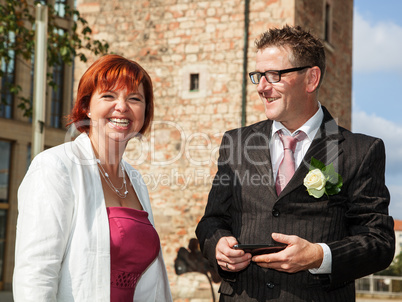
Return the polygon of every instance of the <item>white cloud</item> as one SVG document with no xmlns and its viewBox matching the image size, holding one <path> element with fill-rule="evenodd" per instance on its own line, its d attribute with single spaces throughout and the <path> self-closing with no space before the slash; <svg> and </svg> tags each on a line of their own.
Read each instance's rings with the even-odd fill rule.
<svg viewBox="0 0 402 302">
<path fill-rule="evenodd" d="M 389 174 L 400 174 L 402 170 L 402 126 L 377 116 L 374 114 L 369 115 L 362 111 L 358 111 L 352 113 L 353 126 L 352 124 L 353 132 L 362 133 L 381 138 L 385 142 L 387 161 L 387 170 Z M 402 179 L 401 181 L 401 187 L 402 185 Z"/>
<path fill-rule="evenodd" d="M 391 195 L 390 212 L 394 219 L 402 220 L 402 185 L 398 186 L 396 185 L 395 185 L 388 186 Z"/>
<path fill-rule="evenodd" d="M 402 126 L 377 116 L 374 114 L 368 114 L 362 111 L 357 111 L 352 114 L 353 126 L 352 124 L 353 132 L 362 133 L 380 138 L 384 141 L 386 149 L 386 183 L 391 195 L 390 214 L 396 219 L 402 220 Z"/>
<path fill-rule="evenodd" d="M 355 72 L 379 72 L 380 77 L 384 71 L 402 71 L 402 61 L 401 57 L 402 49 L 402 27 L 392 22 L 380 22 L 373 24 L 370 23 L 361 16 L 357 10 L 355 10 L 354 15 L 353 42 L 353 68 Z"/>
</svg>

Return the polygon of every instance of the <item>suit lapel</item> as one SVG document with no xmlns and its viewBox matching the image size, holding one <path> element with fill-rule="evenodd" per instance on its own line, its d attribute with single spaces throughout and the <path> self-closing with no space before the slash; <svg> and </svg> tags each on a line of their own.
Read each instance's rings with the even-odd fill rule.
<svg viewBox="0 0 402 302">
<path fill-rule="evenodd" d="M 338 166 L 338 160 L 339 156 L 343 151 L 340 147 L 341 143 L 344 139 L 339 130 L 339 128 L 335 121 L 323 105 L 324 118 L 322 123 L 303 160 L 288 184 L 281 193 L 280 196 L 281 197 L 291 192 L 300 186 L 303 186 L 303 180 L 309 171 L 311 159 L 313 157 L 327 165 L 333 163 L 336 171 L 339 171 Z"/>
<path fill-rule="evenodd" d="M 266 175 L 270 180 L 267 186 L 268 191 L 269 190 L 270 194 L 277 198 L 277 195 L 274 182 L 272 165 L 269 148 L 269 143 L 271 139 L 271 135 L 272 121 L 267 119 L 265 122 L 258 124 L 253 128 L 254 133 L 253 143 L 249 142 L 248 144 L 256 147 L 256 152 L 248 152 L 248 159 L 253 166 L 257 169 L 258 173 L 262 176 Z M 253 163 L 261 163 L 255 165 Z"/>
</svg>

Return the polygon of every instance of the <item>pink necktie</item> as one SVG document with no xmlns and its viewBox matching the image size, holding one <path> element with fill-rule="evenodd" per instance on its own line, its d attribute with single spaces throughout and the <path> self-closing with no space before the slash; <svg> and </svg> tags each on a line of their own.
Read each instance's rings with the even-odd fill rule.
<svg viewBox="0 0 402 302">
<path fill-rule="evenodd" d="M 306 138 L 306 134 L 300 130 L 295 136 L 287 136 L 283 135 L 282 131 L 277 132 L 283 144 L 284 150 L 284 156 L 282 161 L 280 164 L 276 180 L 276 189 L 278 196 L 290 180 L 295 172 L 295 164 L 294 153 L 296 146 L 297 142 L 304 140 Z"/>
</svg>

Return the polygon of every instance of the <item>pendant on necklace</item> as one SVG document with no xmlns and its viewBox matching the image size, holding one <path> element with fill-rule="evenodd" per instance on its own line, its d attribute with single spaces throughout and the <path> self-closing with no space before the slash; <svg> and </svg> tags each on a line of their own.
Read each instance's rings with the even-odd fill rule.
<svg viewBox="0 0 402 302">
<path fill-rule="evenodd" d="M 101 162 L 99 159 L 95 159 L 98 164 L 98 169 L 100 173 L 112 191 L 113 191 L 121 198 L 126 198 L 128 193 L 126 181 L 125 177 L 125 173 L 124 168 L 121 163 L 121 161 L 119 164 L 121 168 L 123 175 L 123 182 L 120 188 L 119 189 L 114 186 L 109 177 L 109 175 L 105 170 L 101 164 Z M 122 193 L 118 190 L 122 190 L 124 187 L 124 193 Z"/>
</svg>

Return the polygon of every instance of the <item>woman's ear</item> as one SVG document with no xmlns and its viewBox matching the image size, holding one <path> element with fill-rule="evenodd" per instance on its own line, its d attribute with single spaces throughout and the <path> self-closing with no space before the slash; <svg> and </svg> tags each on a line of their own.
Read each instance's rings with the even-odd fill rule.
<svg viewBox="0 0 402 302">
<path fill-rule="evenodd" d="M 91 114 L 90 109 L 88 104 L 87 108 L 84 109 L 85 113 L 90 120 L 91 118 Z"/>
<path fill-rule="evenodd" d="M 314 66 L 310 68 L 309 68 L 307 72 L 307 84 L 306 88 L 308 93 L 313 93 L 317 88 L 319 84 L 321 77 L 321 71 L 319 67 L 318 66 Z"/>
</svg>

